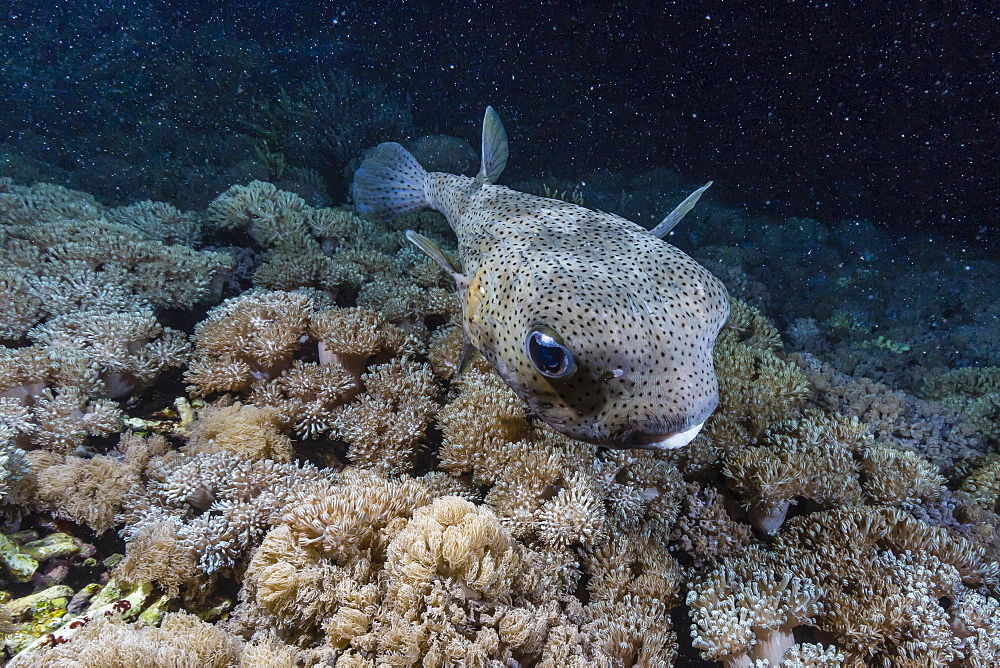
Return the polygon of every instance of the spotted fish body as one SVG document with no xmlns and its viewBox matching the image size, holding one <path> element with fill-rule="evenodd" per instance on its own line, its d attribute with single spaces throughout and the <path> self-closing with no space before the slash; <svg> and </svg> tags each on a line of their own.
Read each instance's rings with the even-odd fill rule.
<svg viewBox="0 0 1000 668">
<path fill-rule="evenodd" d="M 506 158 L 506 137 L 488 109 L 484 138 L 484 167 L 477 178 L 427 172 L 398 144 L 380 144 L 358 170 L 354 186 L 355 205 L 363 216 L 386 219 L 428 206 L 444 214 L 457 236 L 461 269 L 430 241 L 412 232 L 407 236 L 454 275 L 461 295 L 466 342 L 482 353 L 509 386 L 530 406 L 532 412 L 559 432 L 584 441 L 616 447 L 676 448 L 691 441 L 718 404 L 718 390 L 711 349 L 730 311 L 725 286 L 693 259 L 638 225 L 614 215 L 493 185 Z M 657 228 L 671 228 L 700 195 L 699 190 Z"/>
</svg>

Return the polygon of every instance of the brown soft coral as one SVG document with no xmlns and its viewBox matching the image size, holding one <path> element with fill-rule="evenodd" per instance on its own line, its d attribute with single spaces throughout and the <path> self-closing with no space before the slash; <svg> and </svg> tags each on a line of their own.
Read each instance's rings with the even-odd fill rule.
<svg viewBox="0 0 1000 668">
<path fill-rule="evenodd" d="M 688 487 L 681 514 L 673 528 L 671 539 L 679 550 L 700 569 L 712 563 L 741 551 L 753 541 L 753 533 L 750 527 L 732 519 L 726 509 L 723 497 L 715 487 L 691 483 Z"/>
<path fill-rule="evenodd" d="M 937 467 L 910 451 L 882 445 L 874 445 L 865 449 L 860 464 L 860 470 L 863 476 L 862 485 L 866 499 L 871 503 L 877 505 L 890 505 L 906 509 L 913 509 L 922 502 L 938 500 L 945 489 L 946 479 L 939 474 Z"/>
<path fill-rule="evenodd" d="M 456 497 L 444 497 L 419 510 L 388 546 L 385 565 L 386 587 L 383 612 L 373 625 L 372 633 L 381 656 L 424 656 L 425 663 L 436 666 L 449 658 L 464 663 L 480 663 L 501 649 L 500 635 L 492 625 L 483 625 L 468 636 L 462 631 L 475 625 L 476 601 L 502 602 L 508 600 L 521 563 L 516 544 L 488 509 Z"/>
<path fill-rule="evenodd" d="M 122 435 L 118 447 L 107 455 L 96 455 L 88 459 L 72 456 L 68 456 L 51 465 L 36 467 L 35 477 L 37 505 L 50 511 L 54 514 L 88 526 L 98 534 L 112 527 L 126 494 L 141 481 L 141 474 L 151 458 L 165 453 L 169 446 L 161 435 L 144 439 L 127 432 Z"/>
<path fill-rule="evenodd" d="M 103 385 L 103 393 L 110 398 L 120 398 L 151 386 L 163 371 L 181 366 L 186 362 L 189 346 L 183 332 L 160 326 L 151 309 L 140 309 L 123 313 L 105 313 L 84 311 L 57 316 L 33 328 L 28 334 L 31 340 L 50 349 L 58 348 L 63 355 L 72 355 L 81 359 L 84 364 L 94 369 Z"/>
<path fill-rule="evenodd" d="M 764 437 L 761 445 L 744 448 L 726 459 L 723 470 L 729 485 L 742 499 L 749 512 L 749 522 L 763 532 L 771 533 L 780 527 L 791 504 L 798 496 L 812 501 L 824 507 L 858 504 L 861 500 L 861 488 L 853 454 L 866 435 L 863 426 L 856 421 L 833 418 L 817 413 L 811 413 L 800 421 L 788 424 Z"/>
<path fill-rule="evenodd" d="M 789 356 L 808 377 L 814 388 L 811 402 L 822 409 L 845 416 L 856 417 L 870 428 L 874 439 L 883 444 L 919 453 L 953 480 L 965 477 L 981 456 L 983 445 L 973 426 L 941 405 L 919 400 L 868 379 L 847 376 L 809 354 L 803 353 Z"/>
<path fill-rule="evenodd" d="M 367 391 L 339 412 L 333 426 L 333 433 L 349 444 L 348 457 L 355 464 L 387 473 L 400 473 L 411 469 L 415 454 L 439 408 L 433 397 L 438 390 L 428 364 L 399 359 L 376 367 L 361 378 Z"/>
<path fill-rule="evenodd" d="M 786 650 L 795 643 L 791 630 L 796 626 L 815 623 L 813 618 L 820 610 L 819 601 L 821 592 L 812 580 L 793 571 L 765 551 L 750 549 L 746 553 L 729 559 L 709 573 L 700 576 L 691 584 L 687 597 L 687 605 L 691 607 L 693 644 L 705 659 L 723 661 L 727 667 L 750 666 L 755 660 L 766 660 L 768 665 L 777 664 Z"/>
<path fill-rule="evenodd" d="M 388 271 L 392 263 L 387 256 L 368 248 L 376 232 L 347 209 L 319 209 L 309 206 L 299 195 L 279 190 L 270 183 L 255 181 L 245 186 L 233 186 L 209 205 L 207 213 L 209 221 L 221 228 L 244 229 L 266 250 L 263 264 L 256 269 L 253 278 L 255 286 L 268 289 L 289 290 L 305 287 L 321 289 L 334 298 L 344 287 L 356 288 L 373 277 Z"/>
<path fill-rule="evenodd" d="M 826 511 L 791 519 L 778 534 L 773 549 L 776 557 L 816 583 L 822 592 L 815 627 L 831 635 L 848 658 L 848 665 L 880 665 L 945 664 L 962 656 L 962 640 L 953 631 L 955 613 L 941 604 L 948 598 L 962 596 L 969 586 L 996 585 L 1000 576 L 1000 565 L 984 560 L 985 551 L 966 540 L 950 536 L 944 529 L 930 526 L 895 508 L 860 507 Z"/>
<path fill-rule="evenodd" d="M 188 308 L 217 298 L 221 279 L 233 269 L 232 259 L 223 254 L 196 251 L 188 247 L 162 244 L 155 234 L 147 234 L 143 225 L 133 225 L 136 216 L 101 207 L 89 196 L 41 183 L 30 188 L 9 186 L 0 198 L 0 268 L 4 269 L 5 282 L 15 289 L 5 295 L 18 318 L 5 322 L 0 338 L 18 339 L 44 317 L 96 310 L 106 314 L 131 311 L 145 306 Z M 173 212 L 146 210 L 142 217 L 150 220 L 160 214 L 171 217 Z"/>
<path fill-rule="evenodd" d="M 318 357 L 321 364 L 338 366 L 357 380 L 358 386 L 370 359 L 378 354 L 412 354 L 420 351 L 419 343 L 399 328 L 389 324 L 378 312 L 356 307 L 352 308 L 328 308 L 314 314 L 310 321 L 310 333 L 318 343 Z"/>
<path fill-rule="evenodd" d="M 304 642 L 320 638 L 322 626 L 335 636 L 333 644 L 342 646 L 350 641 L 349 626 L 355 635 L 365 631 L 372 606 L 378 602 L 379 589 L 372 583 L 373 565 L 384 562 L 387 545 L 416 509 L 431 501 L 429 488 L 408 477 L 393 482 L 372 472 L 347 468 L 335 481 L 318 481 L 300 488 L 281 513 L 278 525 L 270 531 L 254 554 L 248 568 L 236 624 L 254 627 L 262 619 L 276 625 L 283 636 Z"/>
<path fill-rule="evenodd" d="M 676 661 L 677 637 L 673 629 L 669 612 L 680 603 L 683 580 L 680 566 L 659 540 L 641 535 L 631 537 L 617 536 L 599 547 L 586 553 L 583 561 L 584 569 L 590 577 L 587 585 L 589 600 L 583 611 L 588 621 L 581 627 L 596 653 L 610 659 L 613 665 L 671 665 Z"/>
<path fill-rule="evenodd" d="M 179 666 L 200 666 L 206 668 L 222 668 L 238 665 L 244 644 L 241 639 L 184 612 L 166 614 L 159 626 L 126 624 L 117 617 L 101 617 L 88 622 L 67 642 L 23 658 L 17 663 L 24 668 L 54 666 L 76 667 L 97 666 L 104 668 L 159 668 L 166 665 Z"/>
<path fill-rule="evenodd" d="M 266 292 L 256 290 L 244 293 L 240 297 L 228 300 L 211 311 L 206 319 L 198 324 L 194 338 L 196 346 L 195 355 L 185 376 L 192 394 L 206 395 L 216 392 L 248 392 L 254 382 L 272 380 L 290 366 L 306 334 L 313 305 L 311 297 L 306 293 Z"/>
<path fill-rule="evenodd" d="M 26 452 L 14 445 L 15 431 L 7 426 L 0 425 L 0 502 L 6 503 L 23 502 L 26 498 L 33 481 L 31 474 L 32 468 Z"/>
<path fill-rule="evenodd" d="M 276 408 L 242 404 L 237 402 L 230 405 L 219 402 L 206 406 L 198 411 L 187 449 L 190 454 L 211 453 L 226 451 L 242 454 L 253 460 L 270 459 L 281 462 L 291 461 L 292 447 L 291 439 L 279 432 L 284 425 Z"/>
<path fill-rule="evenodd" d="M 994 440 L 1000 439 L 1000 367 L 968 367 L 948 371 L 926 377 L 922 391 L 923 396 L 939 401 L 962 415 L 984 435 Z"/>
<path fill-rule="evenodd" d="M 373 360 L 390 360 L 393 356 L 414 354 L 421 348 L 420 343 L 373 312 L 362 309 L 330 307 L 317 293 L 252 290 L 215 308 L 196 328 L 194 358 L 185 377 L 192 393 L 206 395 L 216 392 L 239 393 L 256 406 L 274 408 L 284 425 L 303 438 L 315 438 L 339 426 L 352 443 L 363 441 L 362 431 L 371 431 L 371 419 L 382 419 L 386 410 L 398 418 L 399 410 L 413 412 L 404 441 L 392 445 L 399 450 L 411 450 L 430 414 L 423 398 L 432 394 L 428 381 L 403 382 L 401 374 L 384 382 L 379 380 L 385 372 L 374 372 L 366 378 L 374 387 L 352 411 L 371 414 L 366 427 L 365 420 L 345 425 L 338 412 L 364 389 L 363 373 Z M 385 404 L 390 395 L 398 396 L 408 388 L 415 392 L 406 408 Z M 380 400 L 383 415 L 377 418 L 378 408 L 364 404 Z M 397 379 L 402 382 L 401 388 L 391 389 L 387 386 Z M 412 380 L 421 374 L 402 374 Z M 363 448 L 359 452 L 359 459 L 364 459 Z"/>
<path fill-rule="evenodd" d="M 385 537 L 379 533 L 388 527 L 395 518 L 409 517 L 415 509 L 429 503 L 432 497 L 429 489 L 417 480 L 405 477 L 393 481 L 373 472 L 356 469 L 345 469 L 335 481 L 323 481 L 297 491 L 281 514 L 280 521 L 291 528 L 299 544 L 315 550 L 326 557 L 345 562 L 370 550 L 381 551 L 385 549 Z"/>
<path fill-rule="evenodd" d="M 736 451 L 755 440 L 774 424 L 795 416 L 809 394 L 809 385 L 804 375 L 777 353 L 781 343 L 775 327 L 754 308 L 733 298 L 731 316 L 721 332 L 714 348 L 713 358 L 719 382 L 720 406 L 707 422 L 702 436 L 674 456 L 685 472 L 695 472 L 716 464 L 721 456 Z"/>
<path fill-rule="evenodd" d="M 121 531 L 132 552 L 152 543 L 148 540 L 133 544 L 148 528 L 163 521 L 173 524 L 177 549 L 190 555 L 185 561 L 195 560 L 201 573 L 209 574 L 239 565 L 271 526 L 272 517 L 300 486 L 320 478 L 320 472 L 312 466 L 300 466 L 268 460 L 251 461 L 228 451 L 224 450 L 213 454 L 203 453 L 186 457 L 173 452 L 155 459 L 145 469 L 145 485 L 137 487 L 126 497 L 120 519 L 127 525 Z"/>
<path fill-rule="evenodd" d="M 508 596 L 521 563 L 515 543 L 490 510 L 457 497 L 442 497 L 426 507 L 415 511 L 412 519 L 390 542 L 386 551 L 387 605 L 400 615 L 419 619 L 420 611 L 416 600 L 430 595 L 435 581 L 446 580 L 458 585 L 468 598 L 504 599 Z"/>
<path fill-rule="evenodd" d="M 114 402 L 107 400 L 91 400 L 77 388 L 63 387 L 54 392 L 46 387 L 35 395 L 21 398 L 9 397 L 0 397 L 0 427 L 5 427 L 16 435 L 13 440 L 16 445 L 25 449 L 45 449 L 60 453 L 70 453 L 87 444 L 89 437 L 112 434 L 121 430 L 122 420 L 120 411 Z M 20 386 L 15 391 L 20 394 L 24 386 Z"/>
<path fill-rule="evenodd" d="M 1000 456 L 994 455 L 986 459 L 984 464 L 967 477 L 962 484 L 962 490 L 968 493 L 973 500 L 988 509 L 997 510 L 1000 502 Z"/>
<path fill-rule="evenodd" d="M 470 368 L 455 383 L 461 393 L 439 413 L 442 442 L 438 455 L 442 467 L 456 476 L 471 473 L 474 483 L 489 486 L 485 501 L 517 539 L 548 550 L 561 551 L 597 545 L 612 532 L 640 533 L 649 531 L 665 540 L 678 509 L 684 483 L 674 466 L 647 452 L 599 452 L 594 446 L 566 438 L 528 422 L 526 409 L 514 393 L 491 371 Z"/>
</svg>

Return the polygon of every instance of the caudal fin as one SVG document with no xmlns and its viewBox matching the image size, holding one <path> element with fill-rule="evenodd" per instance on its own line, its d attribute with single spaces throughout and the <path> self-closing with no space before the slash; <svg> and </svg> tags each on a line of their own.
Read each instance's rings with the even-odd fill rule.
<svg viewBox="0 0 1000 668">
<path fill-rule="evenodd" d="M 414 157 L 399 143 L 381 143 L 372 150 L 355 173 L 353 185 L 353 199 L 357 213 L 368 220 L 386 221 L 427 207 L 425 188 L 427 173 Z"/>
</svg>

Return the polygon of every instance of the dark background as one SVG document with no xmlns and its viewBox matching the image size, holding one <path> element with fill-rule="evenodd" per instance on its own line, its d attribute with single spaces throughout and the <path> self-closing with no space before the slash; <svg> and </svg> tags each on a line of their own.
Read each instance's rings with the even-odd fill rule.
<svg viewBox="0 0 1000 668">
<path fill-rule="evenodd" d="M 998 212 L 998 56 L 998 13 L 973 3 L 873 2 L 796 2 L 774 3 L 694 2 L 507 3 L 495 2 L 330 2 L 127 3 L 109 2 L 10 3 L 5 30 L 10 35 L 44 21 L 73 37 L 97 40 L 132 10 L 137 21 L 159 22 L 163 37 L 199 31 L 258 43 L 288 75 L 323 68 L 355 69 L 409 96 L 415 130 L 456 134 L 474 141 L 485 104 L 495 105 L 507 123 L 512 150 L 507 181 L 546 174 L 574 180 L 596 169 L 635 173 L 662 165 L 698 181 L 715 179 L 714 194 L 727 203 L 778 216 L 811 216 L 825 222 L 865 218 L 895 235 L 943 236 L 990 248 Z M 5 114 L 16 121 L 19 109 L 11 104 Z M 140 43 L 134 57 L 145 57 Z"/>
</svg>

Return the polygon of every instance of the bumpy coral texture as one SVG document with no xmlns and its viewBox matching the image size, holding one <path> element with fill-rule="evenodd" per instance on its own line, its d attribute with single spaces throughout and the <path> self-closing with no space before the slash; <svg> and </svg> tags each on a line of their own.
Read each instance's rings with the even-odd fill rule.
<svg viewBox="0 0 1000 668">
<path fill-rule="evenodd" d="M 203 665 L 472 666 L 667 666 L 719 660 L 730 666 L 833 666 L 990 665 L 997 655 L 1000 534 L 996 459 L 984 456 L 989 414 L 966 406 L 991 394 L 987 376 L 968 372 L 931 379 L 925 396 L 951 405 L 951 409 L 834 369 L 809 353 L 786 354 L 776 328 L 758 309 L 738 300 L 714 350 L 722 403 L 696 440 L 672 453 L 609 450 L 565 438 L 533 419 L 519 399 L 481 359 L 458 373 L 463 341 L 458 302 L 442 270 L 405 245 L 400 230 L 412 227 L 448 246 L 442 219 L 422 213 L 380 228 L 343 210 L 317 209 L 268 183 L 231 187 L 206 212 L 214 230 L 201 230 L 193 217 L 148 203 L 109 212 L 82 195 L 40 187 L 0 203 L 20 237 L 6 237 L 33 257 L 46 252 L 26 230 L 35 215 L 55 222 L 46 244 L 86 244 L 78 219 L 100 230 L 111 224 L 133 242 L 146 219 L 164 221 L 142 235 L 142 248 L 196 242 L 201 234 L 243 235 L 262 261 L 250 269 L 255 287 L 214 307 L 194 328 L 189 355 L 185 339 L 147 316 L 208 293 L 181 289 L 153 298 L 126 272 L 81 263 L 65 267 L 47 308 L 37 298 L 38 279 L 20 265 L 0 276 L 1 298 L 17 300 L 0 366 L 0 500 L 22 511 L 46 512 L 99 530 L 116 527 L 127 547 L 113 574 L 123 585 L 153 582 L 175 607 L 226 620 L 209 624 L 178 612 L 156 628 L 102 621 L 38 657 L 39 665 L 115 665 L 125 656 L 177 658 Z M 126 435 L 116 448 L 100 437 L 121 432 L 121 409 L 106 396 L 113 385 L 145 398 L 144 387 L 179 365 L 196 409 L 192 423 L 163 429 L 168 437 Z M 738 267 L 724 275 L 763 305 L 766 297 Z M 80 312 L 114 313 L 111 306 L 138 319 L 74 321 Z M 95 322 L 116 335 L 104 342 Z M 118 367 L 101 356 L 119 351 Z M 77 293 L 68 285 L 101 287 Z"/>
<path fill-rule="evenodd" d="M 73 642 L 64 647 L 58 647 L 29 659 L 21 665 L 40 668 L 55 665 L 77 668 L 96 666 L 111 668 L 158 668 L 166 665 L 181 666 L 203 666 L 207 668 L 222 668 L 239 664 L 244 642 L 185 612 L 169 613 L 158 627 L 138 627 L 108 618 L 100 618 L 89 623 L 76 635 Z"/>
</svg>

